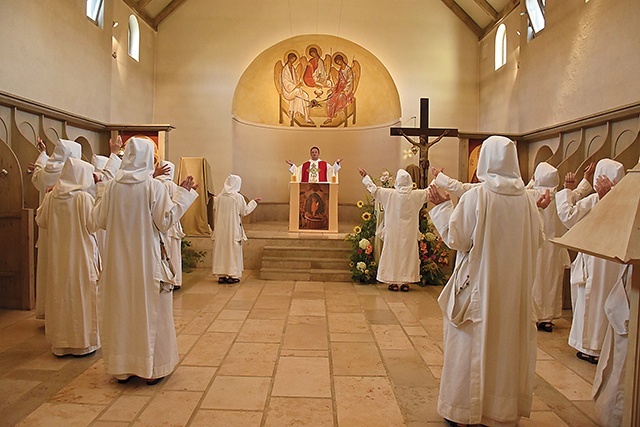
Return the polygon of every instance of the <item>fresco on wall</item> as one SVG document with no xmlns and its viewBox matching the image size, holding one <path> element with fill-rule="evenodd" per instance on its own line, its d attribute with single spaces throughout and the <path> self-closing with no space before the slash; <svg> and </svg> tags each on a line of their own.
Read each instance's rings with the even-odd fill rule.
<svg viewBox="0 0 640 427">
<path fill-rule="evenodd" d="M 356 93 L 361 75 L 361 64 L 354 58 L 350 61 L 346 54 L 342 52 L 323 54 L 322 48 L 314 43 L 305 48 L 305 55 L 300 55 L 294 50 L 290 50 L 285 53 L 282 61 L 277 61 L 274 67 L 274 82 L 279 98 L 279 123 L 291 126 L 314 127 L 318 126 L 327 127 L 348 126 L 350 120 L 352 125 L 356 124 Z"/>
<path fill-rule="evenodd" d="M 275 126 L 281 129 L 306 130 L 333 128 L 340 129 L 356 127 L 382 127 L 397 123 L 401 115 L 399 95 L 395 84 L 388 70 L 375 55 L 356 43 L 336 36 L 313 34 L 298 36 L 281 41 L 258 54 L 247 67 L 240 78 L 234 94 L 232 109 L 233 118 L 240 122 L 253 125 Z"/>
</svg>

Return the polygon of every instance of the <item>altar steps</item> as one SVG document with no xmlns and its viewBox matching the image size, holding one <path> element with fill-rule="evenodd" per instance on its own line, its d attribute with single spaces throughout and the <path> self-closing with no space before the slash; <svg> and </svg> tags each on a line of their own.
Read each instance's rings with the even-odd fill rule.
<svg viewBox="0 0 640 427">
<path fill-rule="evenodd" d="M 352 280 L 349 268 L 349 256 L 351 251 L 348 242 L 336 239 L 323 239 L 304 238 L 300 239 L 269 239 L 263 248 L 262 263 L 260 270 L 260 278 L 264 280 L 328 281 L 350 282 Z"/>
</svg>

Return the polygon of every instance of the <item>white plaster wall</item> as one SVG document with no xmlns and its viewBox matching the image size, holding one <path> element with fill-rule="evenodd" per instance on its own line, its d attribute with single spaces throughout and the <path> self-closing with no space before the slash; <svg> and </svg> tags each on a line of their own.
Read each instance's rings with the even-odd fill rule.
<svg viewBox="0 0 640 427">
<path fill-rule="evenodd" d="M 123 121 L 130 123 L 149 123 L 153 118 L 153 76 L 155 60 L 155 33 L 140 20 L 140 28 L 142 36 L 141 51 L 141 62 L 134 64 L 125 61 L 127 41 L 127 20 L 130 10 L 122 0 L 107 1 L 103 28 L 98 27 L 85 16 L 85 1 L 75 0 L 20 1 L 0 0 L 0 90 L 15 95 L 76 114 L 104 122 Z M 112 31 L 118 45 L 124 46 L 124 52 L 118 47 L 118 61 L 112 58 Z M 120 26 L 114 30 L 111 24 L 114 19 L 119 20 Z"/>
<path fill-rule="evenodd" d="M 113 19 L 119 22 L 119 26 L 113 29 L 112 48 L 117 54 L 117 59 L 111 59 L 111 94 L 110 123 L 145 124 L 153 123 L 155 68 L 156 33 L 122 1 L 114 1 L 113 6 Z M 137 17 L 140 34 L 140 51 L 139 62 L 128 56 L 128 22 L 131 14 Z"/>
<path fill-rule="evenodd" d="M 524 2 L 506 19 L 508 28 L 510 51 L 519 50 L 518 54 L 510 54 L 507 65 L 509 72 L 493 72 L 493 44 L 495 30 L 481 44 L 488 42 L 488 53 L 480 58 L 480 130 L 498 132 L 519 132 L 523 133 L 636 102 L 640 99 L 640 87 L 637 83 L 640 66 L 640 1 L 633 0 L 600 1 L 564 0 L 548 2 L 546 10 L 547 22 L 546 28 L 530 42 L 526 42 L 526 18 L 520 16 Z M 513 35 L 516 29 L 521 31 L 522 36 L 514 39 Z M 514 117 L 514 107 L 518 117 Z"/>
<path fill-rule="evenodd" d="M 240 76 L 258 54 L 281 41 L 302 34 L 329 34 L 344 38 L 360 45 L 378 58 L 389 71 L 398 89 L 402 108 L 402 123 L 413 126 L 412 116 L 419 116 L 419 97 L 429 97 L 431 106 L 430 123 L 431 127 L 454 127 L 468 131 L 476 131 L 478 119 L 478 60 L 477 37 L 439 0 L 400 0 L 393 2 L 379 0 L 323 1 L 304 0 L 295 2 L 238 0 L 233 2 L 214 0 L 188 0 L 160 25 L 157 40 L 156 94 L 154 122 L 176 125 L 170 136 L 169 159 L 175 162 L 182 156 L 203 156 L 212 164 L 215 191 L 219 191 L 227 174 L 239 170 L 245 165 L 256 165 L 252 176 L 244 176 L 243 191 L 249 195 L 261 195 L 266 201 L 288 202 L 286 183 L 289 177 L 284 158 L 300 162 L 307 159 L 310 145 L 321 145 L 323 159 L 334 161 L 336 156 L 345 158 L 341 179 L 341 203 L 362 198 L 362 189 L 356 167 L 361 165 L 376 175 L 385 167 L 393 170 L 411 162 L 401 155 L 411 147 L 399 137 L 390 137 L 388 129 L 350 130 L 302 130 L 285 128 L 274 133 L 266 132 L 264 128 L 235 126 L 231 114 L 233 95 Z M 457 174 L 457 145 L 445 142 L 431 149 L 432 164 L 444 166 L 449 173 Z M 265 168 L 259 159 L 268 156 L 270 168 Z"/>
</svg>

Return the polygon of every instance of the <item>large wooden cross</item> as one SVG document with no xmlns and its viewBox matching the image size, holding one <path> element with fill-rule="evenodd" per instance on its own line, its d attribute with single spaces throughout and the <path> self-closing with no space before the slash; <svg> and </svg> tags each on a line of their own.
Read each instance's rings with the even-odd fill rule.
<svg viewBox="0 0 640 427">
<path fill-rule="evenodd" d="M 429 163 L 428 152 L 430 147 L 439 141 L 444 137 L 458 137 L 458 129 L 450 128 L 429 128 L 429 98 L 420 98 L 420 128 L 412 128 L 394 127 L 390 128 L 390 136 L 403 136 L 413 145 L 420 149 L 419 167 L 420 169 L 420 182 L 416 183 L 420 189 L 427 187 L 427 179 L 429 168 Z M 419 143 L 413 140 L 408 136 L 419 136 Z M 429 143 L 428 137 L 438 137 Z"/>
</svg>

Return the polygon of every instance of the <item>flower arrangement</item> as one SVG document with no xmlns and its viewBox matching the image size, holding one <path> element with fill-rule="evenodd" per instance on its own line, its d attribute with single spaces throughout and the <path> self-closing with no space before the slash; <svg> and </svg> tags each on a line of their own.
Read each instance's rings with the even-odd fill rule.
<svg viewBox="0 0 640 427">
<path fill-rule="evenodd" d="M 352 252 L 349 258 L 350 262 L 349 265 L 353 280 L 362 283 L 375 283 L 377 271 L 377 264 L 374 258 L 373 249 L 373 240 L 375 236 L 376 226 L 376 219 L 373 201 L 368 197 L 364 200 L 357 201 L 357 207 L 363 210 L 361 217 L 361 225 L 354 227 L 353 232 L 347 235 L 345 240 L 350 241 L 352 245 Z"/>
<path fill-rule="evenodd" d="M 359 200 L 355 205 L 362 210 L 360 225 L 354 227 L 353 232 L 347 235 L 345 240 L 352 242 L 352 251 L 349 264 L 353 280 L 363 283 L 376 283 L 377 265 L 374 256 L 373 244 L 376 230 L 376 222 L 375 201 L 368 196 L 363 200 Z M 421 235 L 418 247 L 420 260 L 420 272 L 421 278 L 419 284 L 423 286 L 430 285 L 444 285 L 448 277 L 446 269 L 449 264 L 449 250 L 434 230 L 433 224 L 429 220 L 426 203 L 420 211 L 419 224 Z M 393 179 L 385 169 L 377 181 L 381 187 L 392 188 L 394 184 Z"/>
<path fill-rule="evenodd" d="M 380 186 L 384 188 L 392 188 L 394 185 L 394 181 L 390 174 L 388 170 L 384 170 L 379 178 Z"/>
<path fill-rule="evenodd" d="M 442 241 L 440 237 L 435 233 L 433 224 L 429 220 L 427 207 L 426 203 L 420 213 L 420 226 L 421 238 L 419 242 L 420 269 L 421 279 L 419 284 L 422 286 L 431 285 L 445 285 L 448 275 L 444 270 L 449 264 L 449 251 L 446 245 Z"/>
</svg>

